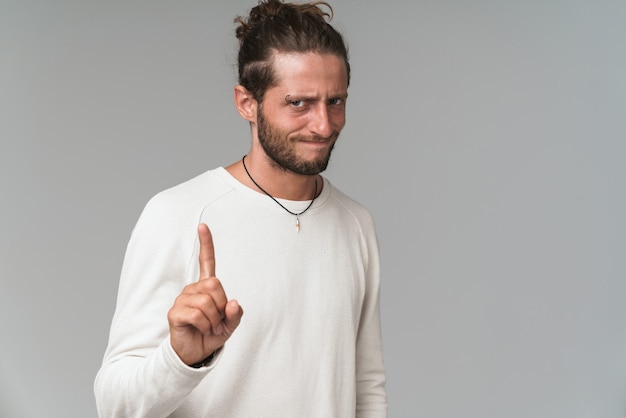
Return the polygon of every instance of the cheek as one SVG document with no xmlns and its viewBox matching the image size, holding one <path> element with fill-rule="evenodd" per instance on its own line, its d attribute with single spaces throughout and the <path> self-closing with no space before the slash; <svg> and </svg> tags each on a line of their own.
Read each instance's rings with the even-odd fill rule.
<svg viewBox="0 0 626 418">
<path fill-rule="evenodd" d="M 333 126 L 336 130 L 341 130 L 344 126 L 346 121 L 344 112 L 340 112 L 342 113 L 334 114 L 330 115 L 330 120 Z"/>
<path fill-rule="evenodd" d="M 285 119 L 280 126 L 282 131 L 288 134 L 298 134 L 306 130 L 309 123 L 308 118 L 304 117 L 295 117 L 293 118 Z"/>
<path fill-rule="evenodd" d="M 267 127 L 271 130 L 274 135 L 281 136 L 288 136 L 300 130 L 304 126 L 304 122 L 291 118 L 275 118 L 268 122 L 266 118 L 266 123 Z"/>
</svg>

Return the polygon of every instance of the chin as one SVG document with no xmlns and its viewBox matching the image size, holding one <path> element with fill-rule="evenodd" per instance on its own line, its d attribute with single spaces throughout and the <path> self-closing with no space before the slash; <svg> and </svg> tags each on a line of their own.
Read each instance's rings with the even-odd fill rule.
<svg viewBox="0 0 626 418">
<path fill-rule="evenodd" d="M 316 175 L 324 172 L 327 168 L 329 162 L 330 156 L 307 161 L 302 161 L 294 167 L 295 169 L 291 170 L 299 174 L 306 175 Z"/>
</svg>

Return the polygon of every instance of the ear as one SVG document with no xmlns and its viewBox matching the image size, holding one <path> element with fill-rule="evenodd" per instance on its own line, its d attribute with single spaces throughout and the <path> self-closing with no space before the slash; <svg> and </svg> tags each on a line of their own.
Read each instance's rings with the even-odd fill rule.
<svg viewBox="0 0 626 418">
<path fill-rule="evenodd" d="M 252 123 L 256 123 L 257 115 L 258 103 L 253 97 L 251 93 L 244 87 L 240 85 L 236 85 L 234 88 L 234 100 L 237 110 L 242 117 L 246 120 Z"/>
</svg>

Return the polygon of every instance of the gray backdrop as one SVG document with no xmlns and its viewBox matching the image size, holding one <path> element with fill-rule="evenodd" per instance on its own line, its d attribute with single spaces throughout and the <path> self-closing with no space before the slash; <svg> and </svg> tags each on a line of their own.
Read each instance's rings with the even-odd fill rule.
<svg viewBox="0 0 626 418">
<path fill-rule="evenodd" d="M 609 418 L 624 417 L 626 388 L 626 221 L 626 4 L 623 0 L 437 1 L 391 1 L 335 0 L 336 24 L 349 40 L 353 70 L 347 125 L 326 175 L 339 187 L 370 208 L 377 220 L 383 260 L 382 315 L 391 417 L 474 418 Z M 215 166 L 229 164 L 245 154 L 250 142 L 247 124 L 238 117 L 231 100 L 236 68 L 232 18 L 247 11 L 256 1 L 175 1 L 0 0 L 0 257 L 0 417 L 95 417 L 92 384 L 105 348 L 125 246 L 140 211 L 153 194 Z"/>
</svg>

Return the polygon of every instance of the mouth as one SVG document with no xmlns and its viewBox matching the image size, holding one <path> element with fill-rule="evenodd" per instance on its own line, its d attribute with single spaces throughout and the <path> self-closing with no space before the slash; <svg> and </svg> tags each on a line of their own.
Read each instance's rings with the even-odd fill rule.
<svg viewBox="0 0 626 418">
<path fill-rule="evenodd" d="M 323 145 L 329 144 L 335 142 L 338 136 L 338 135 L 334 134 L 327 138 L 317 137 L 301 137 L 296 140 L 299 142 L 301 142 L 309 144 L 318 145 L 316 144 Z"/>
<path fill-rule="evenodd" d="M 334 142 L 330 139 L 326 139 L 322 140 L 318 139 L 303 139 L 298 142 L 303 146 L 308 149 L 315 152 L 323 152 L 325 153 L 333 146 Z"/>
<path fill-rule="evenodd" d="M 316 140 L 308 139 L 301 139 L 300 142 L 311 144 L 327 144 L 331 142 L 331 140 L 330 139 L 320 140 L 314 139 Z"/>
</svg>

